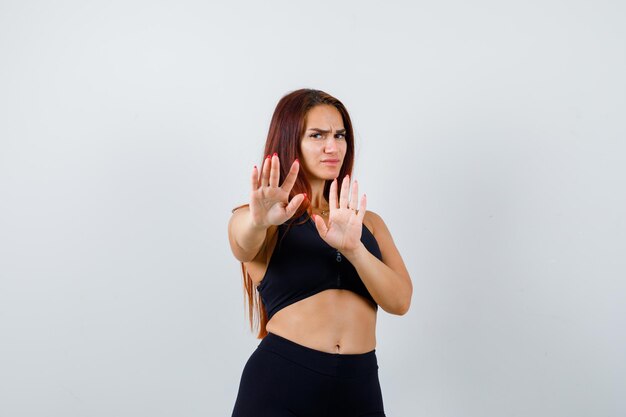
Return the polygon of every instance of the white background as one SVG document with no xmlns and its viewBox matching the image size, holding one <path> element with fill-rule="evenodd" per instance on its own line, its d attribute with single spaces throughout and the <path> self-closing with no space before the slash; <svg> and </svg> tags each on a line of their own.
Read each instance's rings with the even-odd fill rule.
<svg viewBox="0 0 626 417">
<path fill-rule="evenodd" d="M 369 204 L 386 221 L 411 273 L 414 289 L 411 310 L 403 317 L 379 311 L 377 356 L 386 412 L 389 417 L 618 416 L 626 415 L 626 144 L 626 5 L 617 1 L 531 1 L 347 2 L 73 1 L 0 1 L 0 416 L 119 417 L 230 416 L 244 364 L 259 342 L 246 323 L 239 265 L 230 252 L 226 230 L 231 208 L 247 201 L 251 166 L 260 162 L 271 113 L 282 94 L 303 87 L 322 89 L 342 100 L 352 114 L 357 140 L 356 177 Z"/>
</svg>

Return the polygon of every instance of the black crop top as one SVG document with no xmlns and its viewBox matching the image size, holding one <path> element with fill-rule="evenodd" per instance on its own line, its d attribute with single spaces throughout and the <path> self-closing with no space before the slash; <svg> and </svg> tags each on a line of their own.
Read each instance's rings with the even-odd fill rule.
<svg viewBox="0 0 626 417">
<path fill-rule="evenodd" d="M 291 220 L 279 226 L 276 245 L 271 257 L 264 277 L 257 288 L 265 306 L 269 320 L 278 311 L 291 304 L 328 289 L 344 289 L 352 291 L 371 301 L 378 310 L 377 304 L 363 283 L 354 267 L 340 252 L 323 241 L 318 232 L 312 219 L 308 217 L 308 212 L 298 218 Z M 363 225 L 361 240 L 370 253 L 382 260 L 380 249 L 375 238 L 369 230 Z M 287 232 L 287 225 L 293 223 Z M 303 224 L 297 224 L 306 219 Z"/>
</svg>

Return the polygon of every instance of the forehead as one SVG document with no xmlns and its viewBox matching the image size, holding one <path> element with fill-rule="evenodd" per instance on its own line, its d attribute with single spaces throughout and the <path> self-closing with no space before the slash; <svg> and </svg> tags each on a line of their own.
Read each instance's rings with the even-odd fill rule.
<svg viewBox="0 0 626 417">
<path fill-rule="evenodd" d="M 307 128 L 312 127 L 316 127 L 320 128 L 327 127 L 331 127 L 335 129 L 344 129 L 343 120 L 341 114 L 338 109 L 331 105 L 317 105 L 309 110 L 306 116 L 306 124 Z"/>
</svg>

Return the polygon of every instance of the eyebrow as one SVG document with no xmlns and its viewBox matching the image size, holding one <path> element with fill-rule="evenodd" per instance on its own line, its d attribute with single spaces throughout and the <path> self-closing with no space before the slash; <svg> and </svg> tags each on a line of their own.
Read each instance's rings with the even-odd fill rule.
<svg viewBox="0 0 626 417">
<path fill-rule="evenodd" d="M 330 130 L 326 130 L 317 128 L 310 128 L 307 130 L 314 131 L 321 133 L 330 133 Z M 334 133 L 341 133 L 345 134 L 346 133 L 346 129 L 345 128 L 343 129 L 339 129 Z"/>
</svg>

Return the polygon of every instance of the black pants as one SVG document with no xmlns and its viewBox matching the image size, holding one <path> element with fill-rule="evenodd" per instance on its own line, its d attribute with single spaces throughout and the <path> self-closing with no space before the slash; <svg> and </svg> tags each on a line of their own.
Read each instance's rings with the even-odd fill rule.
<svg viewBox="0 0 626 417">
<path fill-rule="evenodd" d="M 260 343 L 247 362 L 243 371 L 232 417 L 384 417 L 383 399 L 378 377 L 378 366 L 375 350 L 361 354 L 333 354 L 313 349 L 296 343 L 270 332 Z"/>
</svg>

